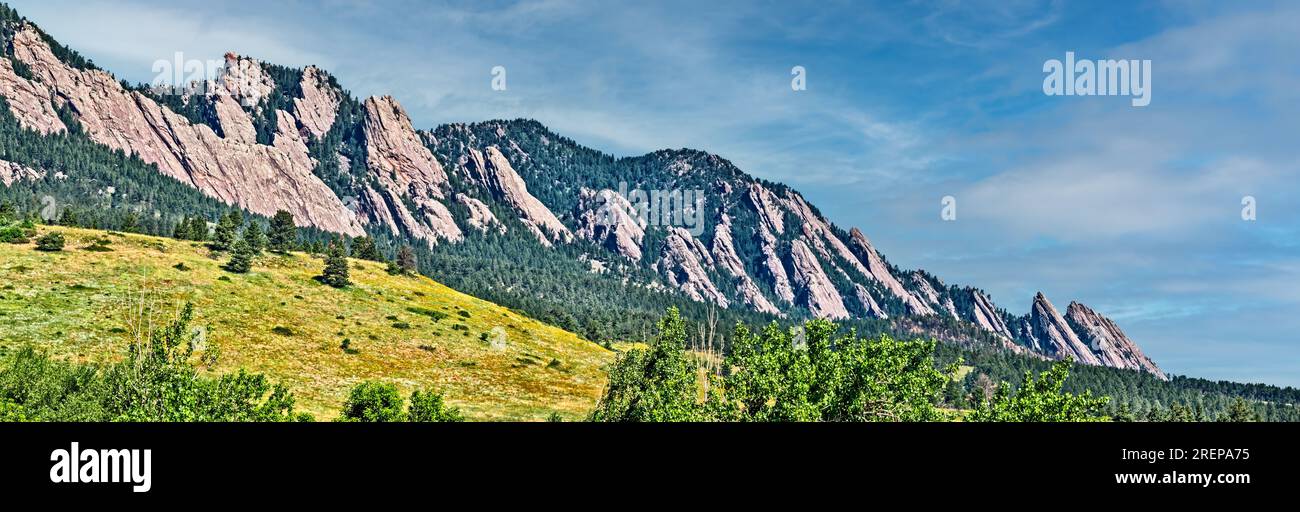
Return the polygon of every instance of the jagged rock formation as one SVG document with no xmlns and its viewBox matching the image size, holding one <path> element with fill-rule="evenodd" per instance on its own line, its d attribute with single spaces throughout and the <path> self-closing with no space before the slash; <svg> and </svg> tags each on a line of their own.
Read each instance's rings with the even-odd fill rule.
<svg viewBox="0 0 1300 512">
<path fill-rule="evenodd" d="M 875 300 L 867 289 L 860 284 L 855 284 L 855 294 L 866 312 L 870 317 L 885 319 L 889 317 L 887 313 Z"/>
<path fill-rule="evenodd" d="M 715 229 L 712 251 L 713 256 L 720 266 L 733 276 L 738 282 L 739 293 L 742 301 L 757 311 L 773 314 L 781 315 L 781 311 L 766 297 L 745 270 L 744 265 L 733 244 L 731 233 L 731 220 L 728 215 L 722 214 L 722 221 Z"/>
<path fill-rule="evenodd" d="M 791 254 L 794 271 L 794 282 L 799 288 L 806 306 L 813 315 L 820 318 L 839 319 L 849 318 L 849 314 L 843 303 L 842 298 L 808 246 L 803 239 L 793 241 Z"/>
<path fill-rule="evenodd" d="M 940 294 L 925 275 L 918 271 L 914 271 L 909 275 L 915 289 L 914 296 L 929 305 L 929 309 L 954 318 L 959 318 L 954 304 L 951 298 Z"/>
<path fill-rule="evenodd" d="M 9 186 L 18 181 L 23 180 L 37 180 L 44 177 L 45 173 L 41 171 L 6 161 L 0 159 L 0 183 Z"/>
<path fill-rule="evenodd" d="M 609 189 L 597 191 L 584 187 L 580 189 L 577 221 L 578 225 L 577 236 L 595 242 L 620 255 L 634 262 L 640 261 L 643 256 L 642 245 L 645 235 L 646 221 L 638 217 L 628 199 Z"/>
<path fill-rule="evenodd" d="M 253 120 L 230 94 L 214 94 L 215 105 L 225 137 L 219 137 L 208 125 L 195 125 L 138 92 L 125 90 L 108 72 L 75 69 L 60 61 L 34 28 L 28 25 L 13 36 L 13 56 L 26 64 L 48 96 L 69 107 L 88 135 L 97 142 L 138 156 L 146 162 L 156 164 L 163 173 L 190 184 L 212 196 L 260 214 L 273 215 L 279 208 L 292 212 L 300 225 L 311 225 L 351 235 L 363 234 L 361 226 L 336 195 L 312 174 L 314 164 L 290 114 L 277 111 L 277 133 L 272 147 L 249 141 Z M 58 129 L 57 116 L 48 119 L 49 111 L 27 110 L 21 114 L 30 118 L 24 123 L 37 129 Z M 10 66 L 0 67 L 0 83 L 21 84 Z"/>
<path fill-rule="evenodd" d="M 724 308 L 728 308 L 729 302 L 725 295 L 719 291 L 704 269 L 704 265 L 713 266 L 713 260 L 704 246 L 685 229 L 672 228 L 666 238 L 663 256 L 658 264 L 669 284 L 681 290 L 687 297 L 699 302 L 713 302 Z"/>
<path fill-rule="evenodd" d="M 1145 371 L 1149 372 L 1162 379 L 1168 379 L 1163 371 L 1141 351 L 1135 343 L 1127 337 L 1115 323 L 1084 305 L 1076 302 L 1071 302 L 1067 308 L 1065 318 L 1080 340 L 1092 350 L 1102 364 L 1107 366 Z"/>
<path fill-rule="evenodd" d="M 0 94 L 6 98 L 12 112 L 23 127 L 45 134 L 64 132 L 66 128 L 54 108 L 52 92 L 48 89 L 18 76 L 9 59 L 0 59 Z"/>
<path fill-rule="evenodd" d="M 474 228 L 485 232 L 494 227 L 499 234 L 504 234 L 507 230 L 491 210 L 490 207 L 481 201 L 468 196 L 463 193 L 458 193 L 455 197 L 456 201 L 466 206 L 469 211 L 469 217 L 465 220 Z"/>
<path fill-rule="evenodd" d="M 314 66 L 309 66 L 304 69 L 300 87 L 303 97 L 293 99 L 295 113 L 299 120 L 314 137 L 318 139 L 323 138 L 329 131 L 333 125 L 341 99 L 340 91 L 328 86 L 325 75 L 320 69 Z"/>
<path fill-rule="evenodd" d="M 912 314 L 925 315 L 935 313 L 932 309 L 912 295 L 890 271 L 888 267 L 867 238 L 857 227 L 850 229 L 850 244 L 856 251 L 858 259 L 865 267 L 869 276 L 879 283 L 892 294 L 902 300 Z"/>
<path fill-rule="evenodd" d="M 93 141 L 137 156 L 163 173 L 220 200 L 266 216 L 287 209 L 300 224 L 352 236 L 383 233 L 451 251 L 471 237 L 500 236 L 514 247 L 580 255 L 587 270 L 610 278 L 611 286 L 634 286 L 702 302 L 778 316 L 886 319 L 897 327 L 913 317 L 937 316 L 969 333 L 960 341 L 992 339 L 1008 349 L 1163 374 L 1112 321 L 1073 302 L 1064 317 L 1039 293 L 1029 314 L 1018 319 L 1000 309 L 979 290 L 947 286 L 926 272 L 893 268 L 860 229 L 840 230 L 795 190 L 749 176 L 721 157 L 694 150 L 662 150 L 640 157 L 617 158 L 583 147 L 528 120 L 447 125 L 428 132 L 416 131 L 407 113 L 392 96 L 352 99 L 327 72 L 313 66 L 291 71 L 228 53 L 221 80 L 188 86 L 182 93 L 183 102 L 201 101 L 204 112 L 174 112 L 158 94 L 122 86 L 111 74 L 61 58 L 33 25 L 14 25 L 0 60 L 0 94 L 21 126 L 46 135 L 79 128 Z M 685 216 L 701 222 L 688 228 L 644 212 L 644 206 L 614 192 L 622 183 L 658 192 L 700 191 L 706 202 L 686 206 Z M 48 179 L 42 171 L 0 161 L 0 183 Z M 284 95 L 283 110 L 269 110 L 274 95 Z"/>
<path fill-rule="evenodd" d="M 970 290 L 973 307 L 972 321 L 978 326 L 988 331 L 999 335 L 1008 339 L 1013 339 L 1014 336 L 1011 330 L 990 300 L 982 293 L 977 290 Z"/>
<path fill-rule="evenodd" d="M 1036 295 L 1029 315 L 1022 320 L 1023 336 L 1035 351 L 1056 359 L 1071 357 L 1076 361 L 1084 364 L 1099 365 L 1100 361 L 1089 348 L 1077 335 L 1048 299 L 1041 292 Z"/>
<path fill-rule="evenodd" d="M 445 198 L 444 189 L 448 184 L 448 176 L 415 131 L 405 110 L 390 96 L 368 98 L 365 103 L 366 118 L 365 129 L 367 148 L 367 165 L 382 189 L 378 191 L 368 188 L 366 193 L 374 220 L 382 221 L 395 234 L 404 232 L 432 244 L 441 239 L 455 242 L 463 239 L 462 232 L 441 200 Z M 407 205 L 408 200 L 414 205 L 414 213 Z"/>
<path fill-rule="evenodd" d="M 471 180 L 488 189 L 499 199 L 514 209 L 519 215 L 521 220 L 543 245 L 550 246 L 553 242 L 568 242 L 572 240 L 572 233 L 545 205 L 528 192 L 527 185 L 496 146 L 490 146 L 483 152 L 471 147 L 468 157 L 461 163 Z"/>
</svg>

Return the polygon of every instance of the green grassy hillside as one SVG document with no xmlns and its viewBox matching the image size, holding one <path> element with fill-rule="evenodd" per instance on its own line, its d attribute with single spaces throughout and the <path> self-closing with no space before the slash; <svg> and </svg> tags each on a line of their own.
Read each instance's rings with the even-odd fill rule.
<svg viewBox="0 0 1300 512">
<path fill-rule="evenodd" d="M 363 380 L 395 382 L 405 393 L 416 388 L 441 391 L 472 420 L 543 420 L 555 411 L 567 419 L 581 418 L 594 406 L 606 381 L 604 367 L 613 360 L 613 353 L 563 330 L 529 319 L 492 303 L 466 295 L 423 277 L 391 276 L 377 262 L 350 260 L 353 286 L 339 291 L 314 281 L 324 264 L 304 253 L 260 256 L 248 275 L 221 270 L 226 258 L 200 243 L 137 235 L 58 227 L 41 227 L 41 234 L 58 230 L 68 241 L 62 252 L 39 252 L 33 244 L 0 244 L 0 356 L 30 343 L 58 358 L 81 362 L 106 361 L 121 356 L 127 343 L 132 305 L 145 300 L 169 311 L 191 301 L 209 346 L 217 347 L 216 373 L 241 368 L 263 373 L 288 386 L 298 398 L 299 408 L 325 420 L 336 416 L 349 388 Z M 89 250 L 96 240 L 108 240 L 101 250 Z"/>
</svg>

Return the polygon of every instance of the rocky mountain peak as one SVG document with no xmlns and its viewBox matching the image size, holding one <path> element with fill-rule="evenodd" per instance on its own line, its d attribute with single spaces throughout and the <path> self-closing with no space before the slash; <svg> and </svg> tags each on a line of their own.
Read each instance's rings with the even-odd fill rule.
<svg viewBox="0 0 1300 512">
<path fill-rule="evenodd" d="M 1097 365 L 1101 363 L 1084 342 L 1080 340 L 1064 318 L 1042 292 L 1038 292 L 1035 296 L 1027 321 L 1025 336 L 1036 351 L 1057 359 L 1073 357 L 1075 361 L 1086 364 Z"/>
<path fill-rule="evenodd" d="M 722 157 L 698 150 L 661 150 L 642 156 L 621 158 L 583 146 L 528 118 L 445 125 L 418 132 L 404 108 L 391 95 L 354 100 L 327 72 L 313 66 L 293 70 L 228 53 L 221 87 L 185 89 L 179 99 L 122 84 L 25 23 L 7 25 L 7 45 L 0 45 L 0 94 L 21 126 L 47 136 L 77 128 L 94 142 L 134 155 L 162 173 L 223 202 L 265 215 L 288 210 L 299 224 L 351 236 L 387 231 L 397 241 L 420 241 L 452 251 L 469 237 L 499 236 L 525 251 L 548 250 L 598 259 L 618 281 L 657 290 L 672 289 L 689 299 L 773 315 L 852 319 L 857 316 L 906 322 L 908 316 L 938 315 L 981 328 L 1011 347 L 1054 357 L 1162 373 L 1113 322 L 1075 302 L 1061 315 L 1041 292 L 1035 296 L 1029 315 L 1013 320 L 977 290 L 948 285 L 922 270 L 902 271 L 890 266 L 861 229 L 838 229 L 798 191 L 748 175 Z M 705 189 L 708 200 L 691 231 L 649 216 L 645 197 L 609 191 L 623 181 L 639 192 Z M 0 184 L 27 182 L 63 172 L 0 162 Z M 274 95 L 288 102 L 261 101 Z"/>
<path fill-rule="evenodd" d="M 1080 340 L 1087 345 L 1104 365 L 1115 367 L 1146 371 L 1162 379 L 1167 379 L 1165 373 L 1141 351 L 1137 344 L 1127 337 L 1121 329 L 1114 322 L 1082 304 L 1072 301 L 1067 308 L 1065 318 Z"/>
</svg>

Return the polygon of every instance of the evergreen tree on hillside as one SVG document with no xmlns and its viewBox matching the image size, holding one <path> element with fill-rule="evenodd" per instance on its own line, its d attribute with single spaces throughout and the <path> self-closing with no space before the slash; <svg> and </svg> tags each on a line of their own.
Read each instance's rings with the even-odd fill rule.
<svg viewBox="0 0 1300 512">
<path fill-rule="evenodd" d="M 1258 416 L 1245 399 L 1237 396 L 1233 401 L 1227 412 L 1222 416 L 1221 421 L 1230 422 L 1254 422 L 1259 420 Z"/>
<path fill-rule="evenodd" d="M 136 233 L 140 232 L 139 215 L 133 211 L 129 211 L 124 216 L 120 228 L 121 231 L 132 233 Z"/>
<path fill-rule="evenodd" d="M 178 221 L 172 232 L 172 237 L 178 240 L 189 240 L 189 218 L 188 216 Z M 61 224 L 66 226 L 71 225 L 61 220 Z M 67 217 L 67 211 L 65 211 L 64 217 Z"/>
<path fill-rule="evenodd" d="M 245 229 L 242 237 L 248 244 L 250 249 L 255 256 L 261 255 L 267 244 L 267 237 L 261 226 L 260 222 L 256 220 L 252 220 Z"/>
<path fill-rule="evenodd" d="M 197 216 L 189 218 L 187 232 L 188 236 L 188 240 L 203 242 L 208 240 L 209 236 L 209 228 L 207 222 L 204 218 Z"/>
<path fill-rule="evenodd" d="M 298 229 L 294 222 L 293 216 L 288 212 L 280 209 L 273 217 L 271 221 L 268 247 L 270 251 L 280 253 L 285 253 L 294 249 L 297 245 Z"/>
<path fill-rule="evenodd" d="M 398 249 L 396 260 L 397 267 L 400 272 L 405 275 L 414 275 L 418 272 L 416 256 L 410 246 L 404 245 Z"/>
<path fill-rule="evenodd" d="M 318 277 L 323 283 L 336 288 L 342 288 L 350 286 L 348 261 L 341 241 L 335 241 L 330 243 L 325 261 L 325 267 L 322 275 Z"/>
<path fill-rule="evenodd" d="M 251 246 L 246 238 L 241 238 L 234 246 L 230 261 L 226 264 L 225 269 L 231 272 L 238 273 L 246 273 L 251 270 L 252 262 L 254 255 Z"/>
<path fill-rule="evenodd" d="M 352 240 L 351 251 L 351 256 L 358 259 L 381 262 L 385 261 L 385 259 L 376 246 L 374 239 L 367 236 L 358 236 Z"/>
<path fill-rule="evenodd" d="M 221 217 L 214 232 L 211 247 L 216 250 L 223 251 L 230 250 L 236 242 L 238 231 L 243 223 L 242 213 L 241 215 L 238 210 L 232 210 Z"/>
</svg>

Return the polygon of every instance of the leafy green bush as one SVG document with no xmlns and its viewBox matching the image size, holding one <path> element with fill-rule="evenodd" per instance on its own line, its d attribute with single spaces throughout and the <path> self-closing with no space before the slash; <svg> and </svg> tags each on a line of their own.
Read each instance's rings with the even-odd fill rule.
<svg viewBox="0 0 1300 512">
<path fill-rule="evenodd" d="M 460 422 L 465 420 L 457 408 L 446 406 L 442 395 L 434 392 L 422 392 L 417 390 L 412 393 L 408 410 L 407 421 L 412 422 Z"/>
<path fill-rule="evenodd" d="M 420 307 L 408 307 L 407 310 L 412 313 L 430 317 L 435 322 L 437 322 L 448 317 L 449 315 L 443 312 L 428 309 Z"/>
<path fill-rule="evenodd" d="M 62 251 L 65 245 L 65 238 L 61 233 L 55 232 L 50 232 L 36 239 L 36 249 L 42 251 L 53 252 Z"/>
<path fill-rule="evenodd" d="M 671 307 L 659 323 L 659 334 L 648 349 L 634 349 L 622 355 L 609 372 L 609 385 L 590 418 L 594 421 L 933 421 L 949 419 L 937 406 L 954 368 L 936 369 L 933 341 L 897 341 L 886 336 L 864 339 L 851 334 L 836 335 L 837 327 L 826 319 L 806 322 L 801 331 L 780 328 L 775 322 L 756 334 L 740 323 L 736 328 L 731 352 L 720 365 L 709 361 L 710 355 L 687 352 L 685 324 L 676 309 Z"/>
<path fill-rule="evenodd" d="M 409 407 L 403 412 L 404 401 L 394 384 L 365 381 L 353 387 L 343 407 L 342 413 L 338 421 L 353 422 L 457 422 L 465 421 L 458 409 L 446 405 L 441 394 L 416 390 L 411 394 Z"/>
<path fill-rule="evenodd" d="M 370 381 L 365 381 L 355 386 L 351 391 L 342 409 L 340 421 L 373 422 L 400 422 L 405 420 L 407 416 L 402 410 L 403 406 L 403 400 L 395 385 Z"/>
<path fill-rule="evenodd" d="M 124 360 L 110 365 L 81 365 L 53 359 L 27 346 L 15 354 L 0 369 L 0 420 L 41 421 L 159 421 L 170 422 L 193 421 L 215 422 L 234 421 L 295 421 L 310 418 L 294 412 L 294 398 L 284 386 L 271 384 L 263 375 L 241 371 L 212 378 L 201 375 L 193 363 L 196 335 L 190 327 L 193 307 L 187 304 L 175 321 L 149 334 L 146 340 L 129 345 Z"/>
<path fill-rule="evenodd" d="M 34 232 L 17 224 L 0 227 L 0 243 L 23 244 L 30 242 L 30 236 L 34 236 Z"/>
<path fill-rule="evenodd" d="M 1091 393 L 1074 394 L 1062 392 L 1062 387 L 1073 363 L 1072 359 L 1056 362 L 1036 380 L 1031 372 L 1026 372 L 1023 383 L 1013 391 L 1008 383 L 1002 382 L 992 398 L 979 399 L 974 411 L 966 420 L 975 422 L 1062 422 L 1105 421 L 1102 412 L 1109 399 L 1108 397 L 1093 397 Z"/>
</svg>

